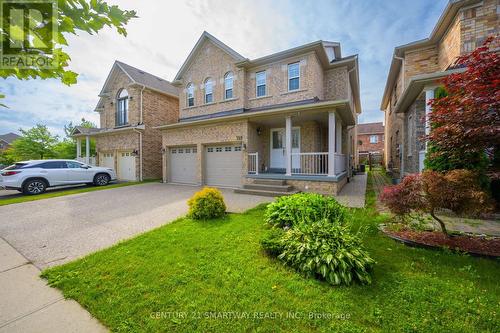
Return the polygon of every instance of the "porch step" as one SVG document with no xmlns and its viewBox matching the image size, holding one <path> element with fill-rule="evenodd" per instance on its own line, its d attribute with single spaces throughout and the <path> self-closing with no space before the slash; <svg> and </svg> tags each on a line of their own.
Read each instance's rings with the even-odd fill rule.
<svg viewBox="0 0 500 333">
<path fill-rule="evenodd" d="M 270 191 L 283 192 L 289 192 L 293 190 L 293 186 L 291 185 L 275 185 L 261 184 L 255 183 L 253 184 L 247 184 L 243 185 L 244 190 L 245 189 L 262 190 Z"/>
<path fill-rule="evenodd" d="M 250 189 L 242 188 L 240 189 L 236 189 L 235 188 L 234 193 L 244 194 L 255 195 L 272 197 L 276 197 L 294 194 L 299 192 L 297 191 L 291 191 L 287 192 L 275 191 L 266 190 Z"/>
<path fill-rule="evenodd" d="M 254 179 L 254 184 L 270 185 L 281 186 L 285 185 L 286 184 L 286 180 L 268 179 Z"/>
</svg>

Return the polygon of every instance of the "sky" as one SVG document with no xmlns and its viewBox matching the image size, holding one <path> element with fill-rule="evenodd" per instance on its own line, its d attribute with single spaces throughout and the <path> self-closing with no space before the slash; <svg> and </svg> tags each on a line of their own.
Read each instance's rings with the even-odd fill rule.
<svg viewBox="0 0 500 333">
<path fill-rule="evenodd" d="M 77 36 L 70 35 L 68 39 L 69 45 L 66 50 L 71 57 L 70 69 L 79 73 L 78 83 L 69 87 L 55 80 L 41 80 L 19 81 L 15 79 L 0 79 L 0 92 L 7 96 L 3 101 L 9 108 L 0 108 L 0 133 L 17 132 L 19 128 L 27 129 L 38 123 L 45 124 L 53 133 L 64 136 L 63 126 L 71 121 L 78 122 L 83 117 L 98 124 L 98 113 L 93 111 L 98 100 L 98 95 L 114 61 L 118 60 L 171 81 L 203 31 L 207 31 L 244 56 L 252 59 L 317 40 L 341 42 L 343 56 L 359 54 L 362 113 L 359 118 L 360 123 L 383 121 L 383 114 L 379 108 L 394 47 L 428 37 L 446 5 L 447 0 L 280 0 L 190 0 L 182 1 L 140 0 L 107 0 L 112 4 L 117 4 L 124 9 L 135 9 L 140 17 L 132 20 L 127 26 L 128 36 L 124 37 L 107 27 L 95 36 L 80 31 Z"/>
</svg>

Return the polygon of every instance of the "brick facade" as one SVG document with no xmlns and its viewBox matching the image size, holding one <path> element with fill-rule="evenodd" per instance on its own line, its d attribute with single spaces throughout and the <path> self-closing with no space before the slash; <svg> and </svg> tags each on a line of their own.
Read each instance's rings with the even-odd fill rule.
<svg viewBox="0 0 500 333">
<path fill-rule="evenodd" d="M 472 51 L 481 44 L 488 36 L 498 34 L 500 30 L 498 15 L 498 0 L 485 0 L 469 6 L 457 5 L 462 6 L 451 20 L 443 35 L 436 44 L 419 48 L 413 45 L 406 51 L 402 49 L 404 65 L 399 67 L 395 82 L 384 98 L 388 98 L 388 105 L 384 108 L 385 116 L 385 159 L 386 167 L 392 170 L 395 177 L 401 176 L 400 169 L 402 163 L 405 167 L 405 173 L 418 171 L 418 151 L 415 155 L 416 148 L 422 148 L 421 139 L 423 131 L 422 120 L 425 115 L 425 100 L 421 95 L 402 113 L 395 114 L 394 108 L 413 76 L 440 72 L 448 69 L 455 61 L 458 56 Z M 409 137 L 412 143 L 405 142 Z M 407 152 L 401 153 L 401 149 Z"/>
</svg>

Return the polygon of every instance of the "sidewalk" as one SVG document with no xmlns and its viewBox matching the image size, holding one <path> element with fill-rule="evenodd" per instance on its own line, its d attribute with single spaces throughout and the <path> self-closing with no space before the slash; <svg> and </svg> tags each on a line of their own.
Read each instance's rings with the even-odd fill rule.
<svg viewBox="0 0 500 333">
<path fill-rule="evenodd" d="M 362 174 L 358 174 L 351 178 L 349 183 L 347 183 L 336 197 L 339 203 L 349 207 L 358 208 L 363 208 L 365 205 L 365 196 L 367 184 L 367 172 Z"/>
<path fill-rule="evenodd" d="M 76 302 L 71 300 L 65 300 L 62 294 L 57 290 L 46 285 L 45 281 L 39 277 L 40 271 L 0 237 L 0 332 L 107 332 L 107 329 L 103 326 Z"/>
</svg>

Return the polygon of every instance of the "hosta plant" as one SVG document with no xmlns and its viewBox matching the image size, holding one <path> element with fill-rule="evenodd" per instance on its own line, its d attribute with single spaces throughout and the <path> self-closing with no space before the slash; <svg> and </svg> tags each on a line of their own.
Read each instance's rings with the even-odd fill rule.
<svg viewBox="0 0 500 333">
<path fill-rule="evenodd" d="M 302 223 L 287 231 L 283 237 L 283 252 L 277 257 L 288 265 L 307 276 L 319 277 L 334 285 L 349 285 L 356 281 L 363 283 L 371 283 L 371 277 L 370 272 L 375 261 L 369 255 L 362 245 L 360 235 L 351 233 L 347 226 L 336 223 L 324 219 L 315 223 Z"/>
<path fill-rule="evenodd" d="M 300 193 L 292 195 L 280 197 L 272 203 L 268 205 L 265 215 L 265 219 L 268 224 L 278 227 L 291 227 L 296 224 L 301 222 L 310 223 L 324 219 L 328 220 L 335 223 L 343 224 L 346 218 L 346 209 L 341 205 L 332 197 L 325 196 L 313 193 Z"/>
</svg>

